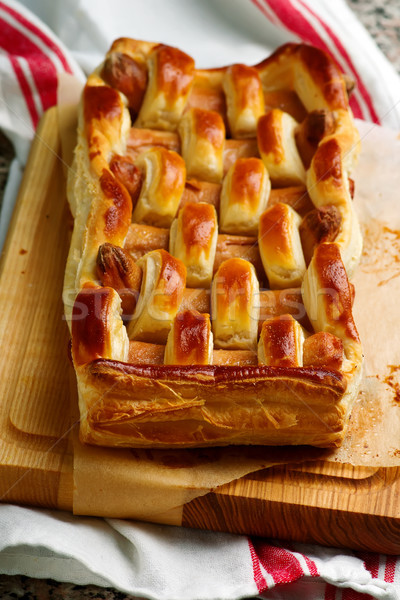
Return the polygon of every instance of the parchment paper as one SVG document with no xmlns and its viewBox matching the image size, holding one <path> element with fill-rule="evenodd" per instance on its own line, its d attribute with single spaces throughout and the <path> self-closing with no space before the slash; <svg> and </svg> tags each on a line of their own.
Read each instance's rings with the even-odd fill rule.
<svg viewBox="0 0 400 600">
<path fill-rule="evenodd" d="M 183 504 L 224 484 L 256 471 L 275 465 L 321 459 L 330 462 L 347 463 L 356 466 L 380 467 L 400 465 L 400 217 L 400 201 L 396 198 L 400 187 L 400 142 L 397 133 L 359 121 L 358 125 L 362 138 L 362 150 L 358 167 L 354 175 L 356 186 L 355 203 L 364 234 L 364 250 L 361 262 L 353 281 L 356 287 L 355 318 L 364 347 L 365 365 L 361 390 L 352 414 L 349 430 L 342 447 L 337 452 L 304 447 L 298 448 L 234 447 L 193 450 L 133 450 L 101 448 L 80 444 L 76 427 L 73 434 L 74 456 L 74 488 L 73 513 L 146 520 L 181 525 Z M 76 123 L 76 109 L 70 105 L 59 109 L 59 122 L 66 162 L 70 162 Z M 73 88 L 65 79 L 63 95 L 68 90 L 68 103 L 75 97 L 80 87 Z M 71 394 L 76 397 L 76 380 L 71 376 Z"/>
<path fill-rule="evenodd" d="M 360 393 L 353 410 L 348 433 L 342 446 L 329 460 L 367 466 L 398 466 L 400 462 L 400 136 L 398 132 L 357 121 L 362 140 L 362 149 L 359 163 L 354 174 L 356 192 L 354 201 L 362 229 L 364 243 L 362 259 L 353 279 L 356 291 L 354 317 L 362 341 L 365 358 L 364 375 Z"/>
</svg>

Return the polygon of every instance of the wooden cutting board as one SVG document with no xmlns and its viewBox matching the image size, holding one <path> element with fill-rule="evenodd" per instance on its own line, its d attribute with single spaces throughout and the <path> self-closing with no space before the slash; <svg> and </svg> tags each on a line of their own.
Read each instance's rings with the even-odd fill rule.
<svg viewBox="0 0 400 600">
<path fill-rule="evenodd" d="M 61 295 L 69 232 L 72 222 L 66 205 L 64 170 L 56 109 L 51 109 L 44 115 L 33 144 L 0 264 L 0 347 L 3 351 L 0 366 L 0 500 L 27 505 L 72 510 L 73 487 L 69 389 L 68 330 L 64 320 Z M 372 468 L 315 462 L 264 470 L 225 485 L 183 506 L 183 526 L 251 534 L 335 546 L 400 554 L 400 468 Z"/>
</svg>

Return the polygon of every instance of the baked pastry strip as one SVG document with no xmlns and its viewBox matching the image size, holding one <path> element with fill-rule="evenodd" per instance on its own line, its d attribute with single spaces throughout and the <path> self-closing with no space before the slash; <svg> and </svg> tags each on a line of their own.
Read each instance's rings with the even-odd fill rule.
<svg viewBox="0 0 400 600">
<path fill-rule="evenodd" d="M 265 108 L 264 98 L 261 81 L 257 70 L 253 67 L 241 64 L 235 64 L 228 67 L 225 72 L 222 84 L 225 94 L 227 106 L 227 116 L 232 137 L 239 138 L 254 137 L 257 127 L 257 122 L 260 116 L 264 114 Z"/>
<path fill-rule="evenodd" d="M 305 183 L 306 178 L 306 174 L 304 166 L 297 148 L 295 134 L 298 124 L 289 114 L 277 109 L 273 109 L 258 120 L 257 129 L 257 136 L 259 152 L 267 169 L 273 185 L 281 187 Z"/>
<path fill-rule="evenodd" d="M 231 234 L 257 235 L 260 217 L 267 205 L 271 189 L 271 185 L 268 172 L 260 158 L 239 158 L 230 168 L 223 181 L 220 200 L 219 217 L 219 227 L 221 232 Z"/>
<path fill-rule="evenodd" d="M 338 245 L 349 277 L 351 277 L 358 262 L 362 251 L 362 240 L 360 228 L 354 209 L 351 194 L 351 186 L 348 173 L 345 169 L 345 162 L 343 156 L 343 150 L 336 136 L 323 139 L 318 148 L 312 160 L 310 168 L 307 173 L 307 186 L 311 198 L 317 209 L 327 205 L 334 205 L 340 213 L 340 226 L 335 241 Z"/>
<path fill-rule="evenodd" d="M 223 262 L 214 276 L 211 291 L 211 305 L 212 325 L 214 337 L 214 343 L 217 348 L 244 349 L 255 349 L 257 343 L 258 325 L 260 311 L 259 302 L 259 283 L 253 265 L 247 261 L 239 258 L 232 258 Z"/>
<path fill-rule="evenodd" d="M 127 153 L 134 161 L 140 152 L 157 147 L 162 147 L 177 152 L 182 152 L 181 143 L 181 139 L 177 133 L 145 129 L 131 128 L 129 134 L 127 142 Z M 259 154 L 256 137 L 249 139 L 225 139 L 222 150 L 222 172 L 224 175 L 238 158 L 259 156 Z M 206 114 L 211 113 L 214 117 L 214 126 L 217 125 L 217 130 L 221 129 L 221 121 L 215 115 L 220 114 L 213 111 L 205 111 Z M 219 181 L 219 177 L 212 175 L 205 181 Z M 209 146 L 202 150 L 206 153 L 210 151 L 211 147 Z M 195 144 L 195 138 L 191 141 Z M 220 163 L 217 169 L 221 169 Z M 199 177 L 193 174 L 193 178 Z M 217 159 L 220 160 L 219 152 Z M 201 111 L 204 109 L 196 109 Z"/>
<path fill-rule="evenodd" d="M 151 341 L 155 343 L 165 343 L 172 323 L 180 307 L 186 283 L 186 267 L 182 262 L 163 250 L 156 250 L 148 253 L 138 261 L 138 266 L 143 270 L 141 290 L 137 303 L 135 312 L 127 328 L 129 338 L 144 341 Z"/>
<path fill-rule="evenodd" d="M 287 44 L 257 65 L 264 90 L 272 91 L 284 87 L 295 91 L 308 112 L 323 110 L 328 110 L 332 115 L 334 126 L 327 129 L 320 141 L 307 173 L 307 188 L 316 207 L 328 204 L 335 204 L 341 212 L 342 217 L 341 228 L 337 241 L 349 277 L 351 277 L 355 267 L 359 261 L 362 249 L 362 241 L 359 227 L 350 198 L 349 180 L 360 149 L 359 135 L 351 111 L 348 106 L 348 98 L 345 80 L 336 64 L 324 53 L 308 45 Z"/>
<path fill-rule="evenodd" d="M 300 286 L 305 273 L 306 267 L 300 238 L 299 229 L 301 221 L 300 216 L 288 204 L 278 203 L 267 209 L 261 216 L 258 239 L 260 253 L 266 274 L 271 288 L 278 289 Z"/>
<path fill-rule="evenodd" d="M 135 306 L 141 292 L 142 276 L 142 270 L 138 264 L 132 261 L 129 254 L 124 250 L 106 243 L 99 248 L 97 272 L 100 283 L 105 286 L 112 287 L 118 292 L 121 298 L 123 314 L 126 319 L 130 319 L 135 312 L 130 307 Z M 289 288 L 280 290 L 271 290 L 259 289 L 259 294 L 257 300 L 259 308 L 259 328 L 264 320 L 279 315 L 291 314 L 303 325 L 308 322 L 300 288 Z M 188 310 L 195 310 L 201 313 L 211 313 L 211 292 L 209 288 L 193 288 L 184 288 L 179 311 Z"/>
<path fill-rule="evenodd" d="M 304 335 L 301 325 L 290 315 L 284 315 L 267 320 L 263 323 L 258 344 L 258 358 L 259 364 L 264 364 L 269 366 L 284 367 L 301 367 L 303 364 L 303 351 Z"/>
<path fill-rule="evenodd" d="M 218 235 L 218 221 L 215 208 L 211 204 L 203 203 L 187 203 L 179 212 L 177 217 L 172 224 L 169 237 L 169 250 L 171 254 L 181 260 L 185 266 L 187 271 L 186 279 L 188 287 L 205 287 L 210 286 L 213 273 Z"/>
<path fill-rule="evenodd" d="M 194 60 L 189 56 L 180 50 L 166 45 L 161 44 L 154 47 L 149 53 L 147 58 L 148 78 L 148 83 L 135 125 L 139 127 L 147 127 L 165 130 L 176 130 L 182 116 L 194 77 Z M 173 71 L 173 77 L 170 76 Z"/>
<path fill-rule="evenodd" d="M 162 227 L 170 227 L 178 209 L 184 189 L 186 178 L 186 166 L 181 156 L 175 152 L 162 148 L 155 148 L 140 154 L 134 163 L 140 170 L 142 174 L 142 182 L 139 196 L 131 217 L 134 222 L 147 224 Z"/>
<path fill-rule="evenodd" d="M 162 132 L 150 130 L 136 129 L 131 129 L 127 144 L 127 150 L 134 161 L 142 150 L 157 147 L 161 147 L 178 152 L 180 149 L 180 142 L 177 135 L 167 132 Z M 241 158 L 257 158 L 259 153 L 256 139 L 245 140 L 227 139 L 225 141 L 223 157 L 223 171 L 225 176 L 234 163 Z M 300 191 L 304 191 L 304 199 L 309 199 L 305 185 L 290 186 L 286 189 L 275 189 L 271 190 L 271 202 L 276 201 L 282 201 L 286 191 L 288 201 L 297 189 L 299 193 L 298 206 L 298 212 L 303 213 L 312 207 L 311 203 L 303 204 Z M 213 189 L 215 194 L 219 196 L 220 190 L 217 184 L 205 181 L 191 179 L 186 184 L 190 191 L 190 186 L 194 186 L 195 190 L 201 193 L 206 193 Z M 312 154 L 316 151 L 317 144 L 314 144 Z M 186 189 L 182 201 L 185 202 L 185 195 Z M 203 198 L 201 201 L 209 201 Z M 310 156 L 310 151 L 308 147 L 308 153 Z M 317 137 L 318 141 L 322 138 Z"/>
<path fill-rule="evenodd" d="M 71 327 L 71 315 L 76 295 L 85 284 L 95 282 L 96 261 L 98 249 L 101 244 L 108 242 L 119 246 L 123 245 L 131 221 L 132 207 L 132 200 L 124 185 L 120 184 L 108 165 L 114 154 L 124 154 L 129 131 L 130 119 L 119 92 L 108 86 L 95 74 L 91 75 L 83 91 L 78 117 L 78 142 L 75 149 L 73 163 L 68 175 L 67 192 L 72 213 L 74 217 L 74 225 L 64 279 L 63 299 L 67 324 Z"/>
<path fill-rule="evenodd" d="M 303 366 L 324 366 L 338 370 L 341 370 L 345 358 L 344 353 L 344 349 L 342 340 L 333 334 L 325 331 L 321 331 L 313 335 L 308 336 L 304 341 L 303 350 Z"/>
<path fill-rule="evenodd" d="M 350 285 L 342 258 L 339 245 L 335 243 L 321 243 L 315 250 L 302 284 L 302 292 L 304 304 L 310 321 L 316 333 L 321 332 L 332 335 L 341 340 L 342 344 L 342 349 L 334 338 L 325 336 L 320 340 L 307 342 L 319 345 L 319 354 L 332 356 L 336 355 L 336 360 L 328 362 L 338 367 L 347 380 L 347 389 L 342 401 L 342 407 L 345 417 L 345 427 L 347 426 L 349 413 L 358 391 L 362 374 L 363 360 L 363 354 L 361 342 L 354 321 L 352 313 L 353 292 Z M 328 354 L 321 346 L 321 342 L 330 346 Z M 316 363 L 320 362 L 317 357 Z"/>
<path fill-rule="evenodd" d="M 140 342 L 131 340 L 129 343 L 128 363 L 139 365 L 160 365 L 167 364 L 165 357 L 165 352 L 166 346 L 162 345 Z M 211 348 L 211 354 L 209 359 L 203 364 L 210 364 L 224 366 L 256 366 L 258 363 L 257 353 L 255 351 L 241 350 L 228 350 Z M 202 356 L 207 356 L 203 352 Z"/>
<path fill-rule="evenodd" d="M 258 242 L 256 237 L 220 234 L 216 236 L 216 244 L 213 271 L 215 272 L 223 261 L 232 257 L 243 257 L 254 265 L 261 281 L 264 277 L 264 273 L 258 247 Z M 149 251 L 159 249 L 169 249 L 170 230 L 143 225 L 132 224 L 129 229 L 125 243 L 124 248 L 131 256 L 134 260 L 138 260 L 142 256 Z"/>
<path fill-rule="evenodd" d="M 129 353 L 129 341 L 125 327 L 121 318 L 121 301 L 119 295 L 113 288 L 96 286 L 88 284 L 79 293 L 74 304 L 71 321 L 72 331 L 72 354 L 75 366 L 84 365 L 99 358 L 110 358 L 122 361 L 127 361 Z"/>
<path fill-rule="evenodd" d="M 225 126 L 222 118 L 218 112 L 196 108 L 192 108 L 187 111 L 180 121 L 178 129 L 181 141 L 181 152 L 186 164 L 187 168 L 188 177 L 198 178 L 208 181 L 217 183 L 221 181 L 223 174 L 223 160 L 225 137 Z"/>
<path fill-rule="evenodd" d="M 352 368 L 358 368 L 362 360 L 362 349 L 360 339 L 354 321 L 352 311 L 352 292 L 341 256 L 339 245 L 335 243 L 322 243 L 315 249 L 313 257 L 307 269 L 302 286 L 303 301 L 310 321 L 316 332 L 326 332 L 334 334 L 342 340 L 346 358 L 353 364 Z"/>
<path fill-rule="evenodd" d="M 253 236 L 221 234 L 217 235 L 215 263 L 219 266 L 221 261 L 231 257 L 243 257 L 250 261 L 256 268 L 258 275 L 262 280 L 263 274 L 263 269 L 259 252 L 259 242 L 257 237 Z M 134 223 L 130 225 L 125 242 L 124 247 L 131 255 L 135 261 L 148 251 L 159 248 L 168 249 L 169 245 L 170 231 L 165 228 L 158 228 L 146 225 Z M 330 228 L 325 228 L 325 232 L 311 231 L 308 236 L 310 238 L 308 246 L 313 250 L 317 242 L 324 241 L 324 234 L 331 242 L 339 228 L 334 228 L 327 224 Z M 295 220 L 300 223 L 299 219 Z M 218 267 L 214 266 L 214 270 Z"/>
<path fill-rule="evenodd" d="M 173 322 L 170 330 L 165 348 L 164 359 L 164 364 L 171 365 L 203 365 L 212 364 L 213 352 L 213 337 L 211 329 L 210 315 L 191 310 L 185 310 L 177 314 Z"/>
<path fill-rule="evenodd" d="M 303 331 L 288 319 L 288 315 L 283 315 L 269 320 L 266 324 L 271 325 L 270 331 L 266 331 L 266 337 L 264 341 L 260 336 L 258 351 L 246 350 L 236 350 L 214 349 L 208 358 L 205 352 L 201 354 L 206 360 L 201 364 L 210 364 L 224 366 L 254 366 L 260 364 L 266 364 L 264 343 L 266 340 L 267 360 L 277 363 L 272 366 L 292 366 L 319 367 L 340 370 L 345 359 L 342 340 L 334 335 L 326 332 L 321 332 L 311 335 L 305 336 Z M 165 346 L 135 341 L 129 341 L 129 349 L 128 362 L 137 365 L 153 365 L 172 364 L 165 357 Z M 274 332 L 278 333 L 278 336 L 273 336 Z M 281 323 L 285 324 L 281 330 Z M 194 313 L 197 311 L 188 311 Z"/>
</svg>

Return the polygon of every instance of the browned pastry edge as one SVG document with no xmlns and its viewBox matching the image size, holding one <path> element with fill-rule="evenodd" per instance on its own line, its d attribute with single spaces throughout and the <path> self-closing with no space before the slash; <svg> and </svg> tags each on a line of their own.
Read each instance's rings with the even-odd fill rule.
<svg viewBox="0 0 400 600">
<path fill-rule="evenodd" d="M 121 306 L 123 314 L 128 315 L 133 315 L 135 310 L 141 284 L 142 276 L 142 272 L 140 268 L 133 260 L 128 253 L 121 248 L 106 242 L 100 246 L 97 257 L 97 274 L 102 286 L 114 288 L 118 293 L 121 299 Z"/>
<path fill-rule="evenodd" d="M 175 365 L 206 365 L 210 363 L 210 358 L 212 354 L 212 340 L 210 316 L 207 312 L 203 314 L 195 310 L 180 310 L 177 314 L 172 325 L 166 344 L 164 356 L 164 364 Z"/>
<path fill-rule="evenodd" d="M 146 89 L 148 80 L 147 70 L 145 64 L 140 64 L 129 57 L 128 55 L 121 52 L 110 53 L 106 58 L 101 72 L 101 76 L 108 85 L 117 89 L 123 93 L 127 98 L 129 105 L 134 117 L 136 116 L 142 103 Z"/>
<path fill-rule="evenodd" d="M 92 444 L 134 447 L 194 447 L 236 444 L 286 445 L 312 444 L 322 447 L 339 445 L 343 437 L 347 414 L 347 406 L 343 401 L 347 386 L 346 379 L 339 371 L 324 369 L 300 368 L 202 366 L 140 366 L 100 359 L 78 369 L 78 381 L 85 393 L 81 398 L 81 440 Z M 255 393 L 249 396 L 249 386 Z"/>
<path fill-rule="evenodd" d="M 341 258 L 339 249 L 335 243 L 324 243 L 317 246 L 314 255 L 315 264 L 320 282 L 321 289 L 329 291 L 320 297 L 324 305 L 326 313 L 326 320 L 334 328 L 336 332 L 342 332 L 342 339 L 348 339 L 360 346 L 360 338 L 354 320 L 352 311 L 353 293 Z"/>
<path fill-rule="evenodd" d="M 346 79 L 333 59 L 323 50 L 307 44 L 288 43 L 279 47 L 269 56 L 252 67 L 261 73 L 272 65 L 277 65 L 277 69 L 284 69 L 285 64 L 288 60 L 297 59 L 310 74 L 313 80 L 321 91 L 330 110 L 348 109 L 348 93 Z M 136 109 L 143 95 L 144 82 L 139 61 L 128 61 L 127 57 L 129 53 L 140 55 L 142 64 L 145 62 L 145 58 L 161 44 L 145 42 L 126 38 L 120 38 L 112 44 L 106 58 L 106 81 L 130 97 L 131 93 L 131 83 L 122 71 L 120 62 L 137 62 L 134 67 L 129 64 L 129 71 L 135 71 L 134 80 L 138 82 L 138 92 L 134 95 L 132 108 Z M 195 69 L 194 83 L 193 87 L 201 90 L 206 97 L 208 88 L 216 97 L 221 86 L 222 77 L 230 65 L 221 67 L 209 69 Z M 212 110 L 219 109 L 222 100 L 216 101 L 214 106 L 207 106 Z M 125 54 L 125 59 L 121 59 L 121 54 Z M 119 83 L 117 75 L 121 78 Z M 188 101 L 190 106 L 190 94 Z"/>
<path fill-rule="evenodd" d="M 344 349 L 342 340 L 328 332 L 318 332 L 305 339 L 303 347 L 303 365 L 308 366 L 312 365 L 317 366 L 322 366 L 340 370 L 342 366 L 344 357 Z"/>
<path fill-rule="evenodd" d="M 85 86 L 83 93 L 84 122 L 91 168 L 98 178 L 102 195 L 98 207 L 98 213 L 89 219 L 88 228 L 90 236 L 95 239 L 101 236 L 103 242 L 107 241 L 121 245 L 125 237 L 131 221 L 132 209 L 132 200 L 125 186 L 119 182 L 110 168 L 105 158 L 109 146 L 108 129 L 112 130 L 116 123 L 120 121 L 122 117 L 123 106 L 120 96 L 117 91 L 106 86 L 97 87 Z M 104 128 L 103 135 L 98 134 L 103 126 Z"/>
<path fill-rule="evenodd" d="M 306 264 L 308 265 L 312 258 L 315 249 L 321 242 L 330 242 L 334 241 L 340 229 L 342 219 L 339 210 L 334 206 L 327 205 L 320 208 L 309 211 L 302 220 L 299 230 Z"/>
<path fill-rule="evenodd" d="M 198 383 L 202 386 L 211 386 L 221 384 L 229 384 L 233 382 L 244 382 L 261 383 L 266 380 L 284 377 L 299 380 L 304 380 L 316 384 L 322 384 L 331 388 L 340 396 L 346 389 L 346 380 L 342 373 L 334 369 L 303 367 L 275 367 L 262 365 L 241 367 L 228 367 L 221 365 L 187 366 L 165 365 L 138 365 L 103 359 L 97 359 L 88 364 L 88 372 L 93 376 L 106 382 L 108 377 L 112 377 L 114 373 L 119 373 L 124 375 L 162 380 Z"/>
<path fill-rule="evenodd" d="M 132 199 L 133 207 L 134 207 L 140 194 L 140 191 L 142 183 L 142 175 L 138 167 L 135 165 L 133 160 L 128 156 L 124 156 L 114 155 L 110 162 L 110 169 L 119 182 L 120 183 L 125 186 Z"/>
<path fill-rule="evenodd" d="M 327 104 L 331 110 L 335 110 L 342 109 L 347 110 L 348 106 L 348 98 L 346 84 L 339 68 L 331 57 L 323 51 L 310 45 L 304 44 L 287 43 L 279 48 L 269 56 L 254 67 L 260 72 L 272 63 L 278 63 L 289 57 L 298 57 L 302 63 L 309 72 L 323 94 Z"/>
<path fill-rule="evenodd" d="M 309 113 L 296 129 L 296 143 L 305 168 L 309 168 L 312 158 L 315 153 L 319 143 L 325 136 L 334 133 L 335 127 L 335 119 L 333 113 L 326 110 L 316 110 Z"/>
</svg>

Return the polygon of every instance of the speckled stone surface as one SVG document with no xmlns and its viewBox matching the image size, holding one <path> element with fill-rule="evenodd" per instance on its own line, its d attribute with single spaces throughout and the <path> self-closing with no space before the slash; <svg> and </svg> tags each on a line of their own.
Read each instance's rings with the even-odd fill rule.
<svg viewBox="0 0 400 600">
<path fill-rule="evenodd" d="M 0 207 L 3 196 L 5 187 L 7 180 L 9 168 L 11 162 L 14 155 L 14 151 L 10 141 L 6 138 L 2 132 L 0 132 Z"/>
<path fill-rule="evenodd" d="M 14 576 L 0 575 L 0 596 L 1 600 L 100 600 L 140 600 L 136 597 L 130 596 L 122 592 L 107 588 L 100 588 L 96 586 L 82 586 L 66 583 L 62 583 L 51 580 L 45 580 L 29 578 L 24 576 Z"/>
<path fill-rule="evenodd" d="M 399 0 L 347 0 L 348 4 L 368 31 L 384 54 L 390 61 L 400 74 L 400 4 Z"/>
<path fill-rule="evenodd" d="M 47 580 L 34 579 L 21 576 L 12 576 L 0 575 L 0 600 L 139 600 L 116 590 L 94 586 L 79 586 Z M 392 63 L 400 74 L 400 0 L 347 0 L 348 4 L 375 40 L 382 51 Z M 12 147 L 0 132 L 0 204 L 3 193 L 9 165 L 13 155 Z"/>
</svg>

